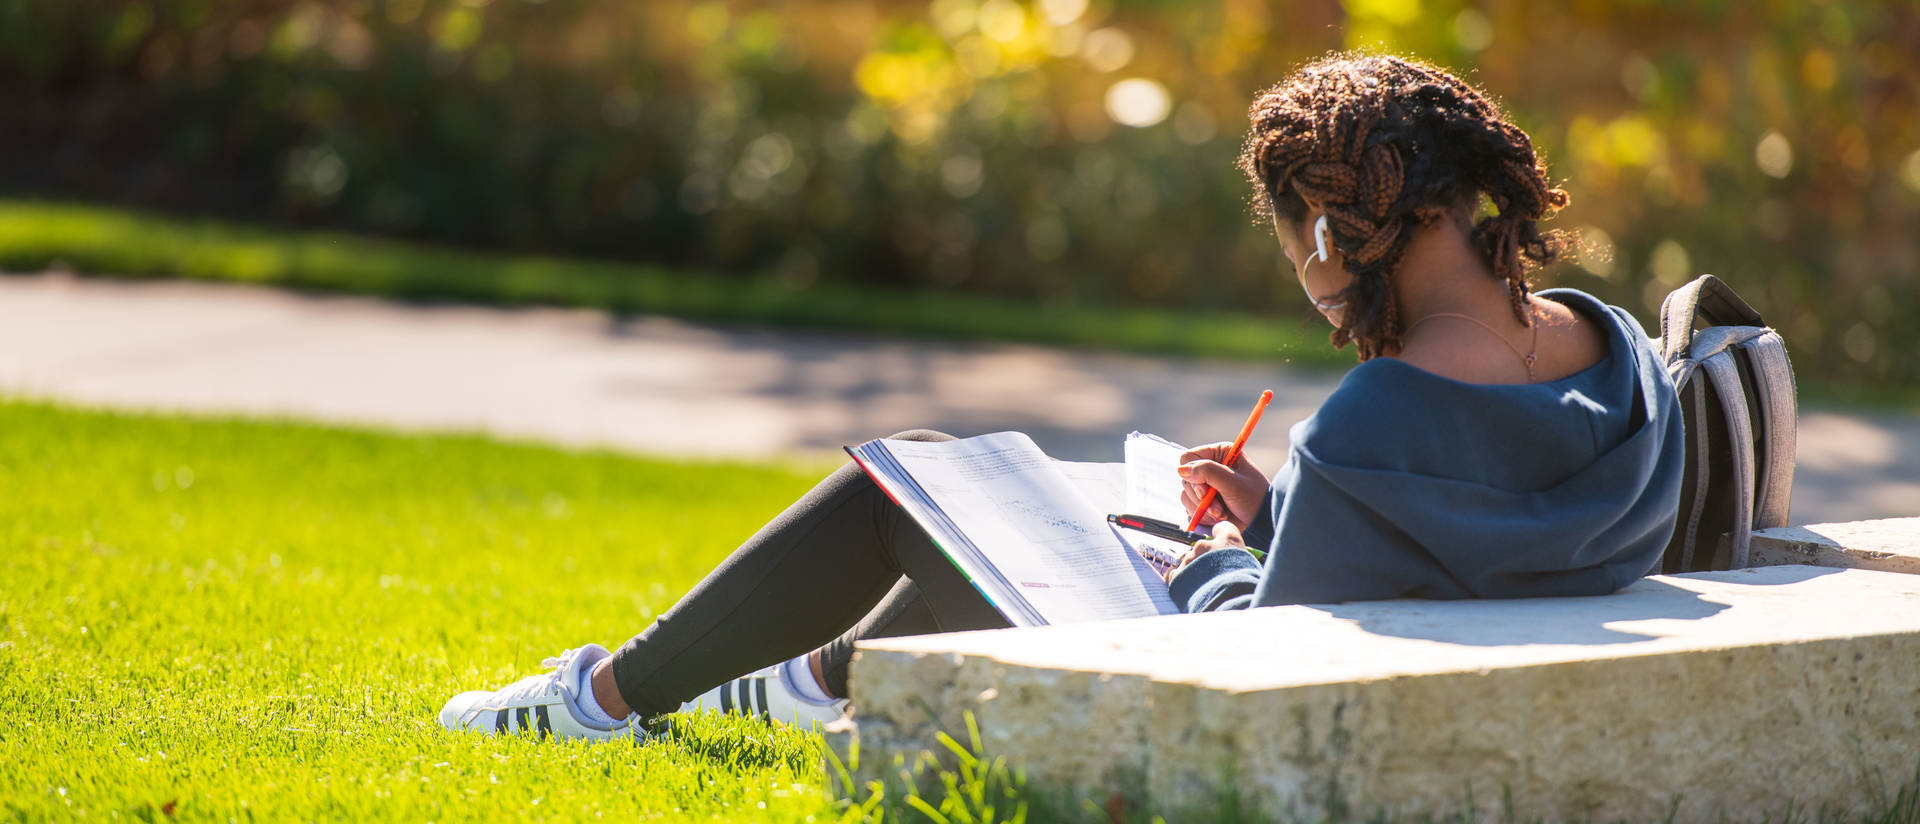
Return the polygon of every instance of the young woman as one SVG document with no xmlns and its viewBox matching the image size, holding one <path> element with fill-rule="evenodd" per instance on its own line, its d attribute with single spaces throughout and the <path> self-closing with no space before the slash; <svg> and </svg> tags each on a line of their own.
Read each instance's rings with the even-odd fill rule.
<svg viewBox="0 0 1920 824">
<path fill-rule="evenodd" d="M 1525 271 L 1560 257 L 1564 241 L 1537 224 L 1568 202 L 1549 182 L 1529 140 L 1484 94 L 1436 67 L 1395 57 L 1335 55 L 1306 66 L 1256 99 L 1240 163 L 1309 299 L 1334 326 L 1333 346 L 1355 345 L 1360 361 L 1316 414 L 1292 428 L 1290 457 L 1271 480 L 1246 460 L 1222 466 L 1224 443 L 1192 450 L 1180 468 L 1190 510 L 1209 485 L 1221 493 L 1205 517 L 1213 530 L 1168 577 L 1176 601 L 1188 611 L 1374 599 L 1556 596 L 1610 593 L 1651 571 L 1675 524 L 1683 438 L 1674 390 L 1644 331 L 1627 313 L 1572 289 L 1530 293 Z M 838 470 L 742 546 L 668 612 L 613 653 L 592 644 L 547 661 L 552 670 L 496 691 L 460 693 L 439 714 L 448 728 L 602 738 L 640 735 L 642 719 L 699 706 L 805 721 L 838 717 L 847 694 L 847 667 L 856 639 L 1007 626 L 908 517 L 855 467 Z M 940 433 L 909 432 L 894 437 L 942 440 Z M 1244 546 L 1268 548 L 1264 566 Z"/>
</svg>

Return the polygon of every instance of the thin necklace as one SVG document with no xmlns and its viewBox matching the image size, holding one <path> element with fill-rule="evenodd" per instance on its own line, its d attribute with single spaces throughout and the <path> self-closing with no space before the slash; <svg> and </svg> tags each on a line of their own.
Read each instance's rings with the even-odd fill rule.
<svg viewBox="0 0 1920 824">
<path fill-rule="evenodd" d="M 1525 367 L 1528 383 L 1534 382 L 1533 368 L 1537 360 L 1538 322 L 1532 322 L 1528 324 L 1532 332 L 1529 352 L 1523 352 L 1494 327 L 1476 318 L 1464 314 L 1443 312 L 1426 315 L 1409 325 L 1404 334 L 1409 333 L 1420 324 L 1435 318 L 1448 317 L 1466 320 L 1480 326 L 1490 332 L 1519 357 Z"/>
</svg>

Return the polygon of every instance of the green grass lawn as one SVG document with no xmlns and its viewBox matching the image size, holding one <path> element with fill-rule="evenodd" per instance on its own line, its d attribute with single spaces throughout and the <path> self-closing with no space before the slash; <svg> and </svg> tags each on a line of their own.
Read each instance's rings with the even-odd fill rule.
<svg viewBox="0 0 1920 824">
<path fill-rule="evenodd" d="M 1108 306 L 1062 305 L 952 293 L 910 292 L 825 286 L 796 289 L 775 279 L 708 276 L 644 265 L 475 252 L 338 233 L 291 231 L 213 221 L 162 217 L 104 207 L 0 199 L 0 270 L 37 272 L 57 262 L 86 274 L 137 277 L 173 277 L 262 284 L 399 298 L 592 307 L 623 313 L 651 313 L 718 322 L 853 330 L 934 338 L 1019 341 L 1114 350 L 1268 360 L 1320 366 L 1350 366 L 1354 356 L 1326 345 L 1327 330 L 1300 317 L 1265 317 L 1229 311 L 1206 314 Z"/>
<path fill-rule="evenodd" d="M 559 744 L 446 733 L 433 717 L 455 690 L 496 686 L 539 670 L 540 658 L 587 641 L 614 645 L 645 625 L 757 526 L 810 486 L 822 467 L 652 461 L 507 444 L 469 437 L 401 437 L 305 426 L 119 415 L 0 402 L 0 777 L 0 817 L 30 820 L 76 817 L 161 820 L 363 818 L 419 820 L 534 818 L 833 819 L 817 735 L 709 715 L 679 725 L 675 738 L 642 746 Z"/>
<path fill-rule="evenodd" d="M 1032 805 L 1037 821 L 1084 806 L 1028 788 L 992 762 L 933 780 L 928 798 L 844 786 L 823 764 L 823 740 L 809 732 L 710 714 L 674 718 L 671 733 L 642 745 L 551 742 L 444 732 L 433 716 L 447 696 L 538 672 L 540 658 L 588 641 L 614 645 L 642 627 L 751 532 L 812 484 L 826 466 L 652 460 L 451 436 L 405 436 L 285 423 L 117 414 L 0 400 L 0 733 L 0 816 L 20 820 L 589 819 L 834 821 L 898 819 L 904 809 Z M 1920 823 L 1920 796 L 1910 784 L 1878 821 Z"/>
</svg>

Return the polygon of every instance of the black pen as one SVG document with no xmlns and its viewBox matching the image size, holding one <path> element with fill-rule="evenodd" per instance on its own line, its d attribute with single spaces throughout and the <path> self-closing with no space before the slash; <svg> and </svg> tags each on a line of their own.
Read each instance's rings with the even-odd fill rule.
<svg viewBox="0 0 1920 824">
<path fill-rule="evenodd" d="M 1208 533 L 1188 531 L 1175 524 L 1142 516 L 1127 514 L 1111 514 L 1106 517 L 1109 523 L 1122 527 L 1191 546 L 1196 543 L 1213 537 Z"/>
<path fill-rule="evenodd" d="M 1106 519 L 1111 524 L 1191 546 L 1197 542 L 1210 539 L 1212 534 L 1185 530 L 1175 524 L 1142 516 L 1127 514 L 1109 514 Z M 1258 560 L 1264 560 L 1265 552 L 1248 547 L 1248 549 Z"/>
</svg>

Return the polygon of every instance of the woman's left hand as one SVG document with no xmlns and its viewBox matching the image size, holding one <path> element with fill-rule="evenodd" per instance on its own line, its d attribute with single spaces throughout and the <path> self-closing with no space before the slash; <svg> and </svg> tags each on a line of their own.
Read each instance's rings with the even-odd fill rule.
<svg viewBox="0 0 1920 824">
<path fill-rule="evenodd" d="M 1211 538 L 1195 543 L 1181 559 L 1178 565 L 1163 572 L 1162 577 L 1170 583 L 1177 574 L 1196 559 L 1208 552 L 1229 547 L 1246 547 L 1239 528 L 1229 521 L 1222 520 L 1213 524 Z"/>
</svg>

